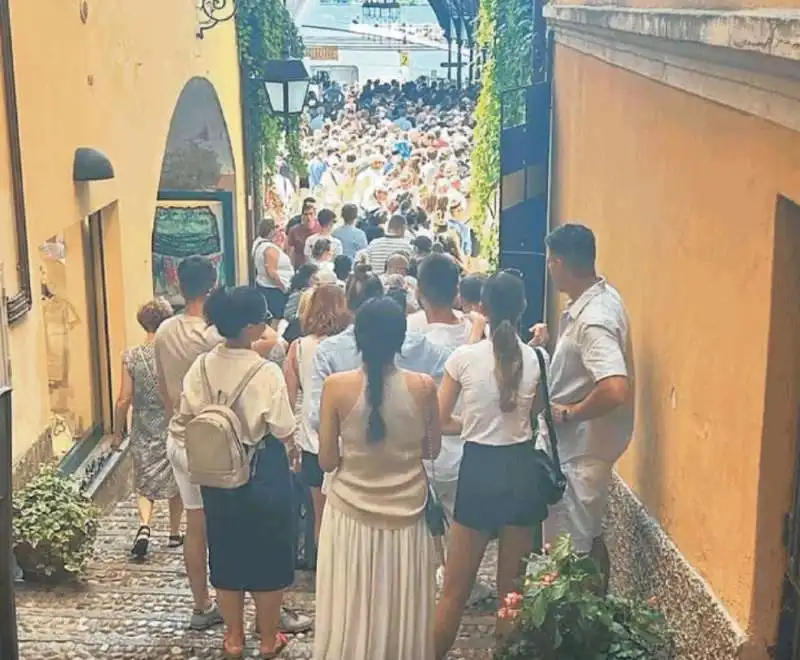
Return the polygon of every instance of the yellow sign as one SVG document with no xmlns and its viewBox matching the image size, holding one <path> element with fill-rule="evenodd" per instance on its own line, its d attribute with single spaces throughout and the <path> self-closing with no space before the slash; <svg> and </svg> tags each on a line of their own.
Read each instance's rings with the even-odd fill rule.
<svg viewBox="0 0 800 660">
<path fill-rule="evenodd" d="M 409 52 L 405 51 L 401 51 L 399 52 L 400 56 L 400 66 L 409 66 L 410 59 L 409 54 Z"/>
<path fill-rule="evenodd" d="M 311 60 L 324 61 L 338 61 L 339 55 L 338 47 L 334 46 L 313 46 L 309 48 L 309 56 Z"/>
</svg>

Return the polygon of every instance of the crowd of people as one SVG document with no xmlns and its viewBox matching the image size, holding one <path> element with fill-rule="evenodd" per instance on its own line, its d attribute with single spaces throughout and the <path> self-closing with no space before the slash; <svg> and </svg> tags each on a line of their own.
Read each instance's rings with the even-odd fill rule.
<svg viewBox="0 0 800 660">
<path fill-rule="evenodd" d="M 405 85 L 374 83 L 347 92 L 342 116 L 307 135 L 305 147 L 311 157 L 295 214 L 289 198 L 261 223 L 251 253 L 255 285 L 218 289 L 214 265 L 201 255 L 183 260 L 177 272 L 185 308 L 176 316 L 164 301 L 147 302 L 138 313 L 146 340 L 124 354 L 115 444 L 121 445 L 128 409 L 133 409 L 130 433 L 142 519 L 131 552 L 140 560 L 148 554 L 153 500 L 170 501 L 170 546 L 182 546 L 194 605 L 189 626 L 198 630 L 225 623 L 225 657 L 242 658 L 245 644 L 244 597 L 248 591 L 255 599 L 261 658 L 277 658 L 292 634 L 315 627 L 314 660 L 442 660 L 454 643 L 465 607 L 475 598 L 504 597 L 518 588 L 522 565 L 543 525 L 547 540 L 569 532 L 578 551 L 598 557 L 608 573 L 601 527 L 613 466 L 628 444 L 632 433 L 631 361 L 626 312 L 618 293 L 596 272 L 594 234 L 583 225 L 564 225 L 547 236 L 548 264 L 554 285 L 570 298 L 552 341 L 545 325 L 534 326 L 530 345 L 519 338 L 519 324 L 526 307 L 525 285 L 518 272 L 500 271 L 490 276 L 477 273 L 475 236 L 467 220 L 472 100 L 446 87 L 421 81 Z M 315 619 L 283 607 L 283 593 L 294 581 L 298 535 L 297 486 L 309 492 L 316 560 Z M 534 444 L 550 440 L 536 419 L 543 406 L 540 364 L 535 351 L 544 348 L 549 364 L 550 397 L 568 483 L 563 500 L 549 508 Z M 490 540 L 498 539 L 496 594 L 476 576 Z M 509 621 L 498 620 L 497 635 L 508 634 Z M 185 538 L 180 535 L 180 519 L 185 511 Z"/>
<path fill-rule="evenodd" d="M 131 437 L 142 521 L 131 552 L 141 560 L 148 554 L 153 500 L 170 500 L 170 546 L 182 545 L 194 606 L 189 626 L 201 630 L 224 622 L 226 658 L 242 658 L 245 641 L 244 596 L 249 591 L 255 599 L 261 658 L 277 658 L 293 633 L 315 627 L 315 660 L 441 660 L 454 642 L 489 541 L 498 539 L 496 598 L 517 590 L 524 563 L 542 526 L 547 541 L 569 532 L 578 551 L 604 560 L 601 526 L 614 463 L 626 448 L 632 433 L 631 361 L 626 312 L 619 295 L 596 271 L 594 234 L 582 225 L 564 225 L 547 236 L 548 264 L 554 284 L 570 298 L 553 341 L 543 325 L 534 326 L 530 345 L 522 341 L 517 330 L 526 305 L 524 282 L 516 271 L 500 271 L 490 276 L 465 274 L 451 255 L 431 253 L 418 259 L 415 281 L 416 311 L 392 291 L 391 279 L 359 260 L 343 283 L 304 266 L 286 280 L 299 293 L 297 338 L 288 342 L 285 323 L 275 330 L 268 295 L 259 287 L 216 288 L 214 265 L 205 257 L 188 257 L 178 267 L 185 308 L 176 316 L 163 300 L 150 301 L 139 312 L 145 342 L 125 352 L 123 384 L 117 406 L 117 439 L 123 438 L 125 413 L 133 406 Z M 283 607 L 283 593 L 295 580 L 297 533 L 296 482 L 311 492 L 317 556 L 315 620 Z M 548 442 L 536 418 L 542 407 L 541 374 L 534 346 L 546 347 L 552 355 L 549 368 L 551 405 L 568 485 L 562 502 L 548 508 L 534 442 Z M 430 518 L 432 506 L 439 507 L 450 525 L 438 553 Z M 508 634 L 510 621 L 498 620 L 497 635 Z M 186 514 L 185 539 L 178 534 L 182 511 Z"/>
</svg>

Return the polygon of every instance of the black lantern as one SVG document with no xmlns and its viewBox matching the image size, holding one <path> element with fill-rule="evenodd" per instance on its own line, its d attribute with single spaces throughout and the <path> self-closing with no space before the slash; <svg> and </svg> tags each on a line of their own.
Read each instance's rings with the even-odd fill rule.
<svg viewBox="0 0 800 660">
<path fill-rule="evenodd" d="M 272 111 L 276 114 L 283 117 L 286 130 L 288 130 L 290 118 L 298 116 L 302 113 L 306 100 L 310 83 L 310 77 L 302 60 L 270 60 L 265 62 L 264 73 L 261 79 L 266 91 Z"/>
</svg>

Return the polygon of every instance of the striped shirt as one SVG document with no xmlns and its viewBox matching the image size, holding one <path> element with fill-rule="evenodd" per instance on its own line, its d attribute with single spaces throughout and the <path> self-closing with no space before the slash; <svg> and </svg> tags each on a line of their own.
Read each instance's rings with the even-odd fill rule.
<svg viewBox="0 0 800 660">
<path fill-rule="evenodd" d="M 414 250 L 413 246 L 408 238 L 404 236 L 385 236 L 374 239 L 362 253 L 366 256 L 374 272 L 380 275 L 384 273 L 386 269 L 386 262 L 391 256 L 397 253 L 404 253 L 409 259 L 414 254 Z"/>
</svg>

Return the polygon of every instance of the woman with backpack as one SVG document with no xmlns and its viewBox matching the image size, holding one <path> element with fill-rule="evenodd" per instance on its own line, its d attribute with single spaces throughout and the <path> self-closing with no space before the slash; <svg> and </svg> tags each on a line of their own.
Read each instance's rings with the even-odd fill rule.
<svg viewBox="0 0 800 660">
<path fill-rule="evenodd" d="M 292 584 L 294 576 L 294 511 L 288 454 L 296 457 L 293 442 L 295 420 L 280 367 L 261 358 L 250 346 L 263 335 L 268 314 L 263 296 L 254 288 L 238 287 L 231 290 L 219 289 L 210 295 L 206 312 L 225 341 L 195 361 L 185 376 L 179 411 L 171 423 L 171 432 L 185 444 L 191 480 L 201 486 L 207 529 L 211 585 L 215 587 L 226 630 L 224 644 L 225 658 L 244 657 L 244 592 L 250 592 L 255 599 L 262 658 L 276 658 L 288 641 L 277 632 L 284 589 Z"/>
</svg>

